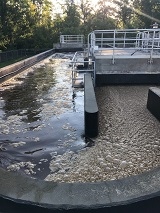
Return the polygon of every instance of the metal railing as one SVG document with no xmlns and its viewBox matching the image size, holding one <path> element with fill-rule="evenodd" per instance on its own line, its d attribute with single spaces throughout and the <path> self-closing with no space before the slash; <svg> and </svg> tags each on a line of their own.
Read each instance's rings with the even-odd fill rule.
<svg viewBox="0 0 160 213">
<path fill-rule="evenodd" d="M 75 87 L 75 82 L 78 80 L 83 80 L 83 79 L 82 75 L 80 78 L 78 75 L 80 73 L 89 73 L 87 72 L 91 73 L 93 80 L 93 84 L 95 87 L 95 80 L 96 76 L 95 67 L 95 61 L 93 61 L 89 56 L 88 58 L 88 53 L 84 51 L 82 52 L 78 51 L 80 52 L 76 52 L 73 57 L 71 62 L 72 66 L 72 87 Z"/>
<path fill-rule="evenodd" d="M 14 59 L 28 55 L 27 54 L 27 53 L 26 49 L 22 49 L 18 50 L 14 50 L 2 52 L 0 52 L 0 63 L 3 62 L 4 62 Z"/>
<path fill-rule="evenodd" d="M 88 47 L 89 55 L 93 56 L 96 54 L 102 55 L 100 54 L 105 50 L 109 49 L 113 50 L 112 56 L 113 58 L 113 63 L 114 65 L 115 54 L 115 50 L 120 49 L 125 49 L 148 52 L 149 54 L 150 60 L 152 60 L 153 54 L 156 53 L 160 53 L 160 29 L 126 29 L 124 30 L 96 30 L 92 32 L 88 35 Z"/>
<path fill-rule="evenodd" d="M 79 43 L 83 44 L 84 42 L 84 36 L 82 35 L 60 35 L 60 43 Z"/>
<path fill-rule="evenodd" d="M 63 48 L 64 47 L 68 48 L 66 47 L 73 47 L 71 48 L 78 47 L 83 47 L 84 43 L 84 36 L 82 35 L 60 35 L 60 46 Z"/>
<path fill-rule="evenodd" d="M 20 49 L 18 50 L 13 50 L 2 52 L 0 52 L 0 63 L 8 61 L 15 59 L 17 59 L 23 57 L 27 57 L 32 56 L 38 54 L 47 50 L 48 49 L 38 49 L 40 50 L 36 49 L 38 50 L 32 49 Z"/>
</svg>

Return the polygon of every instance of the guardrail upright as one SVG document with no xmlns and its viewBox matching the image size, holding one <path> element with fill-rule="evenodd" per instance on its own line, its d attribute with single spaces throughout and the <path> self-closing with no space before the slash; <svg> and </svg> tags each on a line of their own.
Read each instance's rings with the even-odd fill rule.
<svg viewBox="0 0 160 213">
<path fill-rule="evenodd" d="M 113 40 L 114 38 L 113 43 L 113 53 L 112 64 L 115 64 L 115 44 L 116 34 L 116 30 L 114 30 L 114 36 Z"/>
<path fill-rule="evenodd" d="M 96 85 L 96 72 L 95 65 L 95 61 L 93 61 L 93 75 L 94 73 L 93 82 L 95 88 Z"/>
<path fill-rule="evenodd" d="M 91 34 L 93 33 L 89 33 L 88 36 L 88 45 L 87 43 L 88 47 L 88 56 L 92 56 L 91 47 Z"/>
<path fill-rule="evenodd" d="M 74 82 L 75 76 L 75 70 L 76 58 L 77 52 L 76 52 L 73 57 L 72 60 L 71 64 L 72 62 L 72 88 L 74 84 L 73 80 Z"/>
<path fill-rule="evenodd" d="M 150 57 L 149 64 L 152 64 L 153 62 L 153 50 L 154 46 L 155 34 L 155 30 L 153 31 L 152 44 L 150 52 Z"/>
<path fill-rule="evenodd" d="M 123 46 L 125 49 L 126 41 L 126 32 L 124 32 L 124 41 Z"/>
</svg>

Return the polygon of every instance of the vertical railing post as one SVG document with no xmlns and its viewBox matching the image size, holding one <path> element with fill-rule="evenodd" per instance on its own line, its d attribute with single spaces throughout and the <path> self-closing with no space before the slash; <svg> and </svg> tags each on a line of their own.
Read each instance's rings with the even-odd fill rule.
<svg viewBox="0 0 160 213">
<path fill-rule="evenodd" d="M 94 47 L 96 46 L 96 38 L 95 33 L 91 34 L 93 35 L 93 41 L 92 39 L 93 43 L 93 49 L 94 51 Z"/>
<path fill-rule="evenodd" d="M 75 78 L 74 80 L 75 76 L 75 72 L 76 60 L 77 52 L 76 52 L 73 57 L 72 60 L 72 88 L 74 85 Z"/>
<path fill-rule="evenodd" d="M 124 32 L 124 42 L 123 46 L 125 49 L 126 39 L 126 32 Z"/>
<path fill-rule="evenodd" d="M 94 79 L 93 80 L 94 88 L 96 85 L 96 72 L 95 65 L 95 61 L 91 62 L 93 63 L 93 67 L 94 71 L 93 69 L 94 75 Z"/>
<path fill-rule="evenodd" d="M 95 44 L 95 32 L 92 32 L 91 35 L 91 50 L 92 56 L 93 56 Z"/>
<path fill-rule="evenodd" d="M 142 33 L 140 31 L 137 35 L 136 40 L 136 48 L 141 48 L 141 37 Z"/>
<path fill-rule="evenodd" d="M 160 33 L 159 31 L 158 40 L 158 47 L 160 47 Z"/>
<path fill-rule="evenodd" d="M 91 54 L 91 49 L 90 51 L 91 46 L 90 42 L 91 43 L 90 39 L 91 41 L 91 34 L 92 33 L 88 34 L 88 56 L 92 55 Z"/>
<path fill-rule="evenodd" d="M 113 47 L 113 51 L 112 64 L 115 64 L 115 44 L 116 34 L 116 30 L 114 30 L 114 34 Z"/>
<path fill-rule="evenodd" d="M 103 46 L 103 31 L 101 34 L 101 49 Z"/>
<path fill-rule="evenodd" d="M 153 30 L 152 44 L 151 50 L 150 53 L 150 57 L 149 64 L 152 64 L 153 62 L 153 52 L 154 46 L 155 34 L 155 30 Z"/>
<path fill-rule="evenodd" d="M 150 33 L 148 30 L 147 41 L 147 49 L 149 45 Z"/>
</svg>

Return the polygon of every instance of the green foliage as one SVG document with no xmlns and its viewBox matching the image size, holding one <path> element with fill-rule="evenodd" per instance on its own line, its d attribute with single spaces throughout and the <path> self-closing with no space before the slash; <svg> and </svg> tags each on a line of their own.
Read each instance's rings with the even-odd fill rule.
<svg viewBox="0 0 160 213">
<path fill-rule="evenodd" d="M 69 34 L 73 35 L 80 34 L 80 17 L 77 6 L 71 1 L 67 0 L 69 1 L 66 1 L 66 10 L 65 8 L 64 14 L 63 27 L 61 33 L 63 34 L 67 34 L 65 35 Z"/>
<path fill-rule="evenodd" d="M 99 0 L 98 5 L 98 9 L 96 11 L 92 21 L 92 30 L 94 30 L 115 29 L 116 26 L 115 21 L 115 20 L 112 16 L 111 18 L 112 11 L 111 13 L 112 9 L 107 3 L 107 0 Z"/>
<path fill-rule="evenodd" d="M 82 0 L 78 8 L 80 16 L 81 24 L 81 34 L 83 34 L 87 39 L 87 35 L 92 31 L 92 21 L 94 17 L 94 10 L 89 0 Z"/>
<path fill-rule="evenodd" d="M 65 2 L 62 6 L 63 13 L 56 14 L 54 7 L 59 1 L 55 0 L 55 5 L 51 3 L 51 0 L 0 0 L 0 50 L 27 48 L 33 48 L 37 49 L 42 48 L 52 48 L 52 44 L 58 42 L 60 34 L 84 34 L 86 38 L 89 33 L 94 30 L 99 29 L 132 28 L 150 28 L 156 20 L 156 22 L 160 23 L 160 0 L 99 0 L 97 7 L 94 8 L 90 0 L 81 0 L 79 4 L 75 4 L 73 0 L 65 0 Z"/>
<path fill-rule="evenodd" d="M 141 21 L 141 27 L 148 28 L 149 28 L 154 24 L 152 23 L 158 22 L 160 25 L 160 0 L 135 0 L 134 3 L 134 7 L 136 10 L 137 19 Z"/>
<path fill-rule="evenodd" d="M 122 1 L 116 0 L 111 1 L 115 4 L 115 16 L 117 21 L 117 25 L 121 28 L 128 28 L 132 26 L 131 22 L 134 11 L 131 9 L 132 5 L 132 1 L 130 0 L 120 0 Z"/>
<path fill-rule="evenodd" d="M 50 32 L 52 27 L 51 6 L 50 1 L 46 0 L 12 0 L 8 1 L 2 0 L 0 3 L 1 25 L 0 46 L 1 49 L 16 49 L 23 48 L 40 47 L 42 42 L 44 46 L 44 39 L 46 47 L 49 43 L 45 41 L 49 41 L 47 36 Z M 51 40 L 50 45 L 51 47 Z M 39 35 L 39 37 L 36 36 Z"/>
</svg>

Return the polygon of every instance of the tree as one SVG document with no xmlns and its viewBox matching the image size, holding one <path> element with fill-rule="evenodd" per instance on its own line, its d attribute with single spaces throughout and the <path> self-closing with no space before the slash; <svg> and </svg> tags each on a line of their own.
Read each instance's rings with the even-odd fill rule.
<svg viewBox="0 0 160 213">
<path fill-rule="evenodd" d="M 0 3 L 0 49 L 5 50 L 7 47 L 8 42 L 9 44 L 9 40 L 8 31 L 9 33 L 8 21 L 9 17 L 8 12 L 8 5 L 6 0 L 1 0 Z"/>
<path fill-rule="evenodd" d="M 134 5 L 135 11 L 137 15 L 137 19 L 141 20 L 141 27 L 147 28 L 151 28 L 151 27 L 156 20 L 159 24 L 160 22 L 159 18 L 160 16 L 160 1 L 158 0 L 135 0 L 134 3 Z"/>
<path fill-rule="evenodd" d="M 115 11 L 115 15 L 117 20 L 117 25 L 121 28 L 128 28 L 133 27 L 130 25 L 132 25 L 131 23 L 132 17 L 134 13 L 132 9 L 131 10 L 132 5 L 132 1 L 130 0 L 114 0 L 112 1 L 115 6 L 116 9 L 113 11 Z"/>
<path fill-rule="evenodd" d="M 97 29 L 115 29 L 116 27 L 127 28 L 150 28 L 156 20 L 160 24 L 159 18 L 160 16 L 160 0 L 99 0 L 96 9 L 92 7 L 91 0 L 81 0 L 79 4 L 75 4 L 73 0 L 66 0 L 64 6 L 62 4 L 63 14 L 58 14 L 53 17 L 53 9 L 50 0 L 0 0 L 0 49 L 4 50 L 8 49 L 31 48 L 47 48 L 52 47 L 52 42 L 58 42 L 60 34 L 83 34 L 87 37 L 90 32 Z"/>
<path fill-rule="evenodd" d="M 69 35 L 73 34 L 75 35 L 76 34 L 80 34 L 80 15 L 78 11 L 78 7 L 72 2 L 74 1 L 68 0 L 66 2 L 66 9 L 64 11 L 64 17 L 63 24 L 63 28 L 61 33 L 64 34 L 71 34 Z"/>
<path fill-rule="evenodd" d="M 59 38 L 61 33 L 62 33 L 63 29 L 63 21 L 64 21 L 62 17 L 61 18 L 60 14 L 56 14 L 55 18 L 53 22 L 53 39 L 54 43 L 55 43 L 59 42 Z"/>
<path fill-rule="evenodd" d="M 1 35 L 1 48 L 19 49 L 20 48 L 30 48 L 38 45 L 42 42 L 44 46 L 48 46 L 49 41 L 51 46 L 52 45 L 50 40 L 52 25 L 51 8 L 51 4 L 49 0 L 12 0 L 8 1 L 2 0 L 0 3 L 0 9 L 1 15 L 0 19 Z M 38 37 L 38 31 L 46 32 L 42 34 Z M 42 39 L 43 35 L 44 34 L 44 38 Z M 39 41 L 40 38 L 42 41 Z"/>
<path fill-rule="evenodd" d="M 93 16 L 94 18 L 94 10 L 92 6 L 90 1 L 88 0 L 81 0 L 81 2 L 79 6 L 79 10 L 81 21 L 81 30 L 82 32 L 85 36 L 86 38 L 87 36 L 92 29 L 91 27 Z"/>
<path fill-rule="evenodd" d="M 33 18 L 33 27 L 32 25 L 33 31 L 32 31 L 33 33 L 32 39 L 34 46 L 34 48 L 47 48 L 52 47 L 53 39 L 53 22 L 51 14 L 52 9 L 52 5 L 50 1 L 46 0 L 41 0 L 37 1 L 33 1 L 33 5 L 35 9 L 34 8 L 32 16 Z"/>
<path fill-rule="evenodd" d="M 101 30 L 108 29 L 115 29 L 116 24 L 115 19 L 111 17 L 112 13 L 112 9 L 108 2 L 108 0 L 99 0 L 98 4 L 98 8 L 95 13 L 94 17 L 92 21 L 92 28 L 93 30 L 97 29 Z"/>
</svg>

